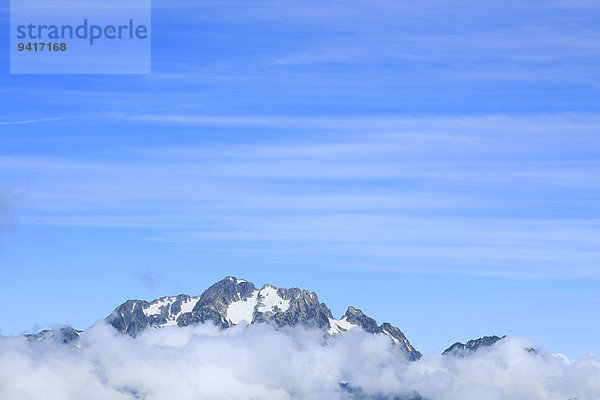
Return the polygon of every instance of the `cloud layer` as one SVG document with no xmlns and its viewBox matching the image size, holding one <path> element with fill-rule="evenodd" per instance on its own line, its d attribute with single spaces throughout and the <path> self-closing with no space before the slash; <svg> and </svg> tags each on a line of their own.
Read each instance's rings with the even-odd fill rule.
<svg viewBox="0 0 600 400">
<path fill-rule="evenodd" d="M 361 388 L 360 394 L 369 396 L 419 393 L 427 399 L 461 400 L 531 399 L 600 399 L 600 360 L 592 357 L 572 362 L 543 350 L 531 354 L 525 350 L 533 344 L 524 338 L 507 338 L 490 349 L 484 349 L 467 357 L 457 358 L 427 353 L 419 362 L 407 363 L 401 353 L 383 336 L 351 331 L 327 345 L 323 344 L 321 332 L 299 328 L 277 331 L 266 325 L 241 326 L 223 331 L 208 325 L 147 331 L 136 339 L 121 335 L 101 321 L 83 334 L 77 348 L 49 340 L 31 343 L 20 337 L 0 338 L 0 400 L 39 399 L 57 400 L 80 399 L 109 400 L 142 399 L 151 400 L 174 399 L 343 399 L 357 396 L 356 388 Z M 354 394 L 340 387 L 341 381 L 353 388 Z"/>
</svg>

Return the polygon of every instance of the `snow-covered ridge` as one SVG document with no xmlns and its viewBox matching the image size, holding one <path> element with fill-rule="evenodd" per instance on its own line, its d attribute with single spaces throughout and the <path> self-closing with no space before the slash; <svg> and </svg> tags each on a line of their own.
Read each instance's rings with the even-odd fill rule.
<svg viewBox="0 0 600 400">
<path fill-rule="evenodd" d="M 347 321 L 345 316 L 338 320 L 337 320 L 333 318 L 329 318 L 330 328 L 327 332 L 332 335 L 336 335 L 347 331 L 358 326 Z"/>
<path fill-rule="evenodd" d="M 279 296 L 277 288 L 270 285 L 266 285 L 258 292 L 259 302 L 260 304 L 258 308 L 258 312 L 275 312 L 277 307 L 280 312 L 285 312 L 289 307 L 289 300 L 286 300 Z"/>
<path fill-rule="evenodd" d="M 156 315 L 161 313 L 161 308 L 165 307 L 169 308 L 172 303 L 177 299 L 174 297 L 166 297 L 168 298 L 163 298 L 153 301 L 150 305 L 143 309 L 144 314 L 147 316 Z"/>
<path fill-rule="evenodd" d="M 260 290 L 254 290 L 250 296 L 244 300 L 235 301 L 229 305 L 226 311 L 226 321 L 233 325 L 236 325 L 244 321 L 248 324 L 254 322 L 254 313 L 258 312 L 262 313 L 269 312 L 275 313 L 280 312 L 284 312 L 289 309 L 289 305 L 290 301 L 282 298 L 278 293 L 278 289 L 270 285 L 266 285 Z M 237 280 L 237 284 L 247 282 L 243 280 Z"/>
<path fill-rule="evenodd" d="M 180 304 L 180 309 L 176 312 L 172 312 L 173 304 L 179 299 L 176 297 L 165 297 L 155 300 L 145 307 L 142 310 L 145 315 L 149 317 L 154 316 L 159 316 L 163 314 L 163 311 L 166 315 L 166 322 L 157 324 L 156 327 L 159 328 L 165 326 L 173 326 L 177 325 L 177 320 L 182 314 L 191 312 L 200 299 L 200 295 L 195 297 L 190 297 L 187 299 L 183 299 Z"/>
<path fill-rule="evenodd" d="M 229 323 L 236 325 L 244 321 L 249 324 L 253 321 L 253 316 L 256 306 L 258 302 L 259 291 L 255 290 L 249 298 L 231 303 L 228 307 L 226 313 L 226 318 Z"/>
</svg>

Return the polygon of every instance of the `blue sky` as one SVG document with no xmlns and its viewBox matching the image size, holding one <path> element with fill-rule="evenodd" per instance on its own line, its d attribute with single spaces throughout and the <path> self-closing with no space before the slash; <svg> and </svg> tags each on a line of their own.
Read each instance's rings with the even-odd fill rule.
<svg viewBox="0 0 600 400">
<path fill-rule="evenodd" d="M 600 26 L 597 2 L 473 2 L 311 1 L 295 2 L 203 1 L 153 2 L 152 75 L 9 75 L 7 43 L 1 55 L 5 71 L 0 78 L 0 272 L 0 303 L 4 314 L 0 334 L 16 334 L 65 322 L 84 329 L 128 298 L 150 299 L 179 293 L 198 294 L 225 275 L 236 275 L 260 285 L 297 286 L 316 291 L 338 317 L 352 304 L 378 320 L 397 324 L 420 351 L 441 351 L 452 343 L 488 334 L 519 334 L 572 358 L 598 351 L 600 292 L 600 119 L 599 108 Z M 2 6 L 4 21 L 8 24 L 8 7 Z"/>
</svg>

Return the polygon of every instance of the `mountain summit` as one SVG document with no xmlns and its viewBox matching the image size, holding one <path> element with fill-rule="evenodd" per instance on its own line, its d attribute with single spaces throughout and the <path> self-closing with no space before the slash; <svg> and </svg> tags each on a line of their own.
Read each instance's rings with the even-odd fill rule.
<svg viewBox="0 0 600 400">
<path fill-rule="evenodd" d="M 180 295 L 172 297 L 162 297 L 151 302 L 139 300 L 129 300 L 118 307 L 106 320 L 119 331 L 134 337 L 143 330 L 149 328 L 159 329 L 166 326 L 184 326 L 206 322 L 211 322 L 224 329 L 240 324 L 270 323 L 277 327 L 292 326 L 298 325 L 323 329 L 330 336 L 336 336 L 351 329 L 361 328 L 367 332 L 384 334 L 390 337 L 394 344 L 401 346 L 410 360 L 419 359 L 421 355 L 410 343 L 400 329 L 386 322 L 379 326 L 374 319 L 367 316 L 360 310 L 350 306 L 342 318 L 335 319 L 326 304 L 320 303 L 315 293 L 295 288 L 285 289 L 266 284 L 259 290 L 251 282 L 229 276 L 209 287 L 201 296 Z"/>
<path fill-rule="evenodd" d="M 489 347 L 493 345 L 502 339 L 507 336 L 500 337 L 493 335 L 495 336 L 486 336 L 476 339 L 470 340 L 465 344 L 458 342 L 455 343 L 444 351 L 443 354 L 463 355 L 470 351 L 474 352 L 483 347 Z"/>
</svg>

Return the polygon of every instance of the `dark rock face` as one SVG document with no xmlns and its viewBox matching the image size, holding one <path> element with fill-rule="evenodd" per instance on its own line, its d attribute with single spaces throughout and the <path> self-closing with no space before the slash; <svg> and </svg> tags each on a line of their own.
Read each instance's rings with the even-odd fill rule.
<svg viewBox="0 0 600 400">
<path fill-rule="evenodd" d="M 118 331 L 126 333 L 134 337 L 149 325 L 148 317 L 143 312 L 143 308 L 148 306 L 149 302 L 138 300 L 128 300 L 117 308 L 107 319 Z"/>
<path fill-rule="evenodd" d="M 207 322 L 211 322 L 223 329 L 231 327 L 243 321 L 247 323 L 269 323 L 277 327 L 294 326 L 298 325 L 323 329 L 329 332 L 329 335 L 334 336 L 354 327 L 359 327 L 370 333 L 387 335 L 406 352 L 409 359 L 414 361 L 422 355 L 412 347 L 402 332 L 387 322 L 379 326 L 375 320 L 367 316 L 360 310 L 350 306 L 341 320 L 335 320 L 326 304 L 319 302 L 318 296 L 314 293 L 296 288 L 285 289 L 266 284 L 259 290 L 250 282 L 229 276 L 209 287 L 202 295 L 194 297 L 183 295 L 172 297 L 165 297 L 149 302 L 138 300 L 129 300 L 118 307 L 106 320 L 119 331 L 134 337 L 146 328 L 159 328 L 170 325 L 184 326 Z"/>
<path fill-rule="evenodd" d="M 288 307 L 285 311 L 278 306 L 270 310 L 264 311 L 255 311 L 253 322 L 274 322 L 278 327 L 301 325 L 309 327 L 313 327 L 330 329 L 329 318 L 333 318 L 331 312 L 324 303 L 320 303 L 316 294 L 305 290 L 301 290 L 297 288 L 285 289 L 278 289 L 270 285 L 263 286 L 277 290 L 277 295 L 283 299 L 288 301 Z"/>
<path fill-rule="evenodd" d="M 363 314 L 361 310 L 350 306 L 345 313 L 345 317 L 348 322 L 361 327 L 367 332 L 372 333 L 381 333 L 381 329 L 375 320 Z"/>
<path fill-rule="evenodd" d="M 386 322 L 382 324 L 380 328 L 382 333 L 386 334 L 392 338 L 394 342 L 404 347 L 411 361 L 416 361 L 423 355 L 413 347 L 400 329 Z"/>
<path fill-rule="evenodd" d="M 184 326 L 211 321 L 223 328 L 227 328 L 233 325 L 226 320 L 227 307 L 232 303 L 239 301 L 244 301 L 248 299 L 256 289 L 252 283 L 245 281 L 240 281 L 233 277 L 229 276 L 209 287 L 202 295 L 191 312 L 182 314 L 177 321 L 178 326 Z"/>
<path fill-rule="evenodd" d="M 464 350 L 465 350 L 465 344 L 458 342 L 456 342 L 444 351 L 442 354 L 452 354 L 460 352 Z"/>
<path fill-rule="evenodd" d="M 505 337 L 505 336 L 500 337 L 496 336 L 484 336 L 484 337 L 477 339 L 470 340 L 465 344 L 458 342 L 455 343 L 444 351 L 442 354 L 456 354 L 454 355 L 462 354 L 466 351 L 475 351 L 482 347 L 487 347 L 491 346 L 501 339 Z"/>
<path fill-rule="evenodd" d="M 375 320 L 367 316 L 359 309 L 350 306 L 344 316 L 345 320 L 350 323 L 361 327 L 364 331 L 375 334 L 378 333 L 382 333 L 391 337 L 395 344 L 402 346 L 405 350 L 411 361 L 418 360 L 422 354 L 414 349 L 400 329 L 386 322 L 379 326 Z"/>
</svg>

